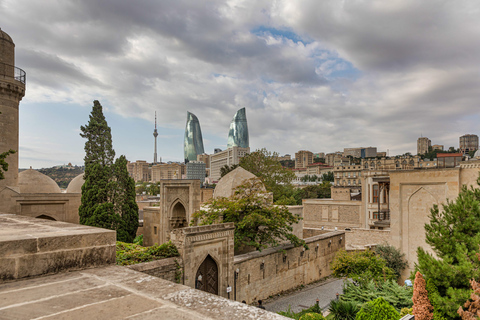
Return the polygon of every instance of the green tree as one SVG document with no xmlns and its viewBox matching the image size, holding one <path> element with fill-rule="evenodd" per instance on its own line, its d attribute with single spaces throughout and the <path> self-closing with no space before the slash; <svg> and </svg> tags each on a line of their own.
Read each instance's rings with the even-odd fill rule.
<svg viewBox="0 0 480 320">
<path fill-rule="evenodd" d="M 206 209 L 195 212 L 191 224 L 197 222 L 201 225 L 205 225 L 226 222 L 234 222 L 235 226 L 234 237 L 234 241 L 235 249 L 245 246 L 251 246 L 255 248 L 259 251 L 269 246 L 275 246 L 279 245 L 281 241 L 286 240 L 297 246 L 306 244 L 303 240 L 292 234 L 292 225 L 298 222 L 301 219 L 296 215 L 292 214 L 285 206 L 274 206 L 268 198 L 268 193 L 262 190 L 261 183 L 256 179 L 251 179 L 244 184 L 236 188 L 234 195 L 230 198 L 225 198 L 213 199 L 205 204 Z"/>
<path fill-rule="evenodd" d="M 331 172 L 324 173 L 322 176 L 322 181 L 323 181 L 326 182 L 324 181 L 334 182 L 334 175 L 333 171 L 329 171 Z"/>
<path fill-rule="evenodd" d="M 274 152 L 273 153 L 263 148 L 244 156 L 240 161 L 240 166 L 260 178 L 268 191 L 273 193 L 273 198 L 274 202 L 278 199 L 285 193 L 285 189 L 292 189 L 291 182 L 295 176 L 293 172 L 285 168 L 277 161 L 278 153 Z"/>
<path fill-rule="evenodd" d="M 385 260 L 378 256 L 372 251 L 369 250 L 365 251 L 360 251 L 348 252 L 344 250 L 340 250 L 336 254 L 330 266 L 334 276 L 351 278 L 360 285 L 366 285 L 370 280 L 374 280 L 377 283 L 388 280 L 395 280 L 396 278 L 394 271 L 387 267 Z"/>
<path fill-rule="evenodd" d="M 386 243 L 384 244 L 377 245 L 375 249 L 375 253 L 381 257 L 386 261 L 388 267 L 392 269 L 395 273 L 398 278 L 403 270 L 408 266 L 408 262 L 405 259 L 405 254 L 400 252 L 400 250 Z"/>
<path fill-rule="evenodd" d="M 330 302 L 329 311 L 333 320 L 355 320 L 356 315 L 360 309 L 360 305 L 357 303 L 348 301 L 338 300 L 333 300 Z"/>
<path fill-rule="evenodd" d="M 224 176 L 235 169 L 240 165 L 237 164 L 235 164 L 230 166 L 228 165 L 224 165 L 224 166 L 220 168 L 220 172 L 222 178 Z"/>
<path fill-rule="evenodd" d="M 477 257 L 478 250 L 480 243 L 480 189 L 469 189 L 464 186 L 455 201 L 447 201 L 442 210 L 436 205 L 431 209 L 430 222 L 425 225 L 426 235 L 426 242 L 432 247 L 438 258 L 433 256 L 420 247 L 417 250 L 418 263 L 415 271 L 420 271 L 428 281 L 432 281 L 438 291 L 430 299 L 435 308 L 434 314 L 450 319 L 458 319 L 457 309 L 470 297 L 471 291 L 469 279 L 480 279 L 480 264 Z"/>
<path fill-rule="evenodd" d="M 380 297 L 363 305 L 360 311 L 357 313 L 356 320 L 399 320 L 399 313 L 384 299 Z"/>
<path fill-rule="evenodd" d="M 85 171 L 84 178 L 85 182 L 82 187 L 82 193 L 81 204 L 79 208 L 79 215 L 81 224 L 105 228 L 117 231 L 117 239 L 124 241 L 128 240 L 133 241 L 132 230 L 138 226 L 138 207 L 136 222 L 132 210 L 136 207 L 131 203 L 135 201 L 135 187 L 133 181 L 126 171 L 126 160 L 124 156 L 120 157 L 114 164 L 115 153 L 112 146 L 111 130 L 103 114 L 102 107 L 98 101 L 94 101 L 89 123 L 85 126 L 81 126 L 81 136 L 87 139 L 85 146 Z M 120 168 L 124 164 L 124 169 Z"/>
<path fill-rule="evenodd" d="M 119 215 L 121 219 L 121 228 L 117 228 L 117 237 L 118 241 L 128 242 L 131 243 L 135 238 L 139 223 L 138 206 L 136 202 L 135 184 L 133 178 L 130 177 L 127 170 L 127 160 L 123 154 L 115 160 L 114 169 L 115 194 L 113 198 L 115 213 Z"/>
</svg>

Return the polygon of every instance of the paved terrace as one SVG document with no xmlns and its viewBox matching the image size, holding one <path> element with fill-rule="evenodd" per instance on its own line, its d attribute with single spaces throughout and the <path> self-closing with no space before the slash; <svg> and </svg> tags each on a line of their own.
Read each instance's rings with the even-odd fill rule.
<svg viewBox="0 0 480 320">
<path fill-rule="evenodd" d="M 280 315 L 171 282 L 123 267 L 114 265 L 114 232 L 107 230 L 65 223 L 4 214 L 0 214 L 0 269 L 3 273 L 4 283 L 0 277 L 0 319 L 103 319 L 189 319 L 194 320 L 223 319 L 286 319 Z"/>
</svg>

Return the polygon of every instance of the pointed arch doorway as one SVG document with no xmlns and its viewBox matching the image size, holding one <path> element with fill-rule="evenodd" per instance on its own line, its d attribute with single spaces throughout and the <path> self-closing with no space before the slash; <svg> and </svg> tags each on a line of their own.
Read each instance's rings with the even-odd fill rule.
<svg viewBox="0 0 480 320">
<path fill-rule="evenodd" d="M 196 280 L 195 288 L 204 291 L 217 295 L 218 295 L 218 267 L 216 263 L 213 258 L 209 254 L 207 256 L 198 269 L 196 275 L 195 282 Z"/>
</svg>

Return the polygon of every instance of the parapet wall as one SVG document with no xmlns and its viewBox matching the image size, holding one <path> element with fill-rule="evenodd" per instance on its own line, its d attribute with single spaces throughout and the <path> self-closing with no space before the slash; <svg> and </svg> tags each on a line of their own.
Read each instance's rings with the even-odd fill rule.
<svg viewBox="0 0 480 320">
<path fill-rule="evenodd" d="M 310 283 L 331 275 L 330 264 L 337 251 L 345 248 L 345 231 L 335 231 L 330 233 L 312 237 L 305 239 L 309 250 L 291 245 L 285 245 L 274 248 L 269 248 L 260 252 L 256 251 L 234 257 L 235 282 L 233 288 L 233 299 L 240 301 L 244 300 L 249 303 L 259 299 L 264 299 L 270 296 L 296 287 L 301 285 Z"/>
<path fill-rule="evenodd" d="M 132 265 L 127 266 L 128 268 L 166 280 L 178 283 L 183 283 L 182 279 L 183 269 L 183 263 L 181 258 L 177 257 L 172 257 L 164 259 L 148 262 Z"/>
<path fill-rule="evenodd" d="M 115 231 L 81 225 L 9 214 L 0 214 L 0 282 L 10 280 L 41 275 L 115 264 L 116 236 Z"/>
</svg>

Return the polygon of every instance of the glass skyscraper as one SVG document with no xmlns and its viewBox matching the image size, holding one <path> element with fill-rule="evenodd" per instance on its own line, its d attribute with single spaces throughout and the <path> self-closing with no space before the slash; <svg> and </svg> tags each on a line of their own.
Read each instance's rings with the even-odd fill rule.
<svg viewBox="0 0 480 320">
<path fill-rule="evenodd" d="M 204 152 L 203 140 L 200 126 L 198 118 L 193 114 L 187 111 L 187 119 L 185 131 L 184 144 L 184 151 L 185 163 L 188 163 L 190 161 L 197 161 L 197 154 L 203 154 Z"/>
<path fill-rule="evenodd" d="M 237 111 L 231 122 L 228 137 L 227 147 L 229 148 L 237 146 L 238 147 L 245 148 L 249 148 L 249 138 L 247 122 L 246 116 L 246 112 L 245 107 Z"/>
</svg>

